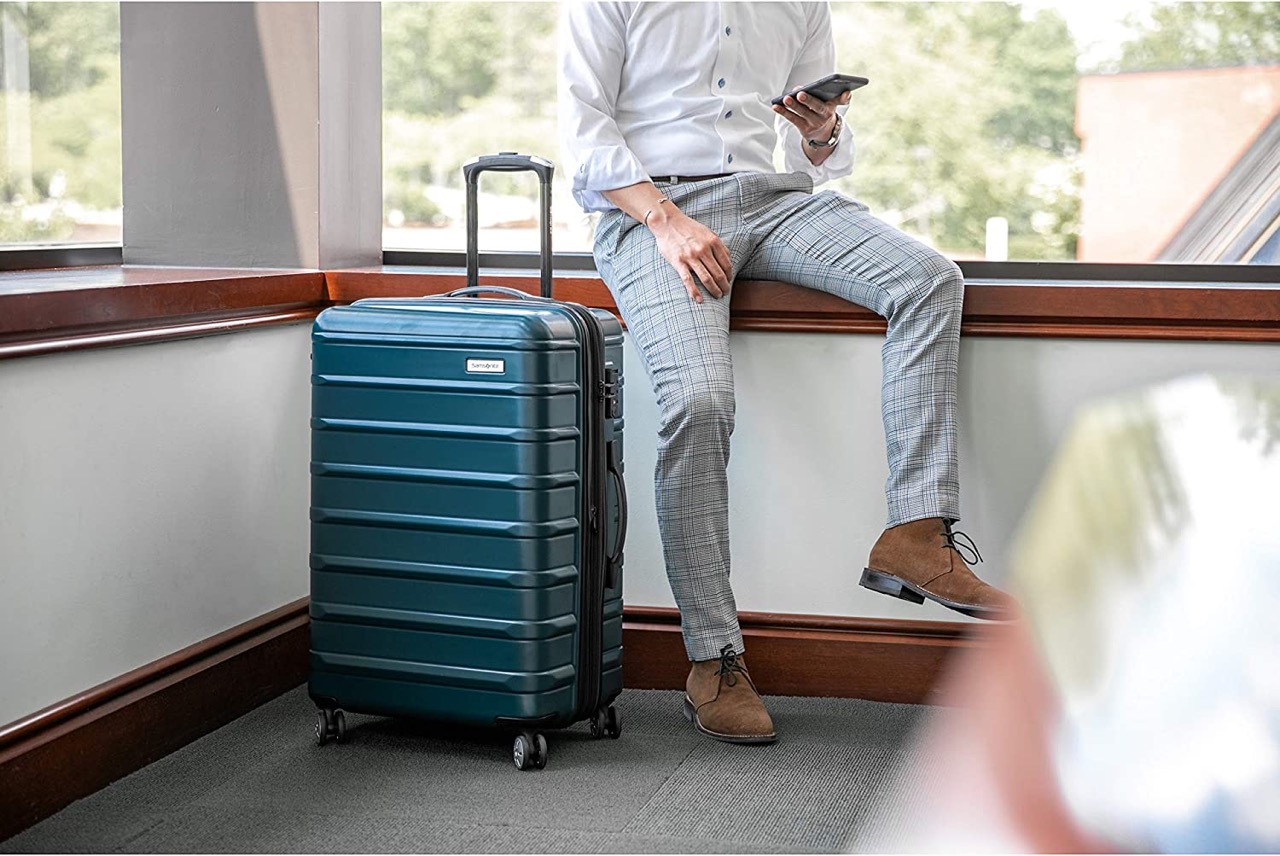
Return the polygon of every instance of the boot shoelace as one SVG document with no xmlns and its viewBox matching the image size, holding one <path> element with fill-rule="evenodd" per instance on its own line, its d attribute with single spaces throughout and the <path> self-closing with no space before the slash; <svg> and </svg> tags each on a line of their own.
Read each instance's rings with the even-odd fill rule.
<svg viewBox="0 0 1280 856">
<path fill-rule="evenodd" d="M 726 644 L 720 654 L 720 664 L 716 674 L 720 676 L 724 676 L 728 686 L 732 687 L 736 685 L 738 672 L 746 676 L 744 668 L 738 660 L 738 655 L 731 644 Z"/>
<path fill-rule="evenodd" d="M 969 564 L 976 564 L 983 561 L 975 543 L 968 534 L 958 531 L 953 531 L 951 521 L 944 520 L 944 543 L 943 548 L 949 548 L 954 550 Z M 964 538 L 963 542 L 958 541 L 957 538 Z"/>
</svg>

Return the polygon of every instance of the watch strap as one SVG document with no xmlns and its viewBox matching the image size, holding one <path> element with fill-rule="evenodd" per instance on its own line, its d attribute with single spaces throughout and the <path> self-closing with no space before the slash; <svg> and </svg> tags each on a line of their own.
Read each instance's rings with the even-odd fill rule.
<svg viewBox="0 0 1280 856">
<path fill-rule="evenodd" d="M 830 137 L 825 141 L 806 140 L 807 146 L 814 148 L 829 148 L 835 146 L 838 141 L 842 131 L 843 125 L 843 119 L 838 112 L 835 116 L 836 120 Z"/>
</svg>

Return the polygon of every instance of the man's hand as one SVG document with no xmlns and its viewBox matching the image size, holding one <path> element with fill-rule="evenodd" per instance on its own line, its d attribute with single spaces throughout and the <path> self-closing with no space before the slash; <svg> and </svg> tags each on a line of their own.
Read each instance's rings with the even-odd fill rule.
<svg viewBox="0 0 1280 856">
<path fill-rule="evenodd" d="M 603 192 L 604 196 L 626 213 L 647 227 L 654 236 L 660 253 L 678 274 L 691 298 L 700 304 L 703 299 L 699 283 L 712 297 L 721 298 L 729 293 L 733 275 L 731 258 L 724 244 L 714 231 L 680 211 L 673 202 L 665 198 L 652 182 L 641 183 Z"/>
<path fill-rule="evenodd" d="M 650 217 L 648 225 L 656 240 L 659 251 L 680 276 L 691 298 L 701 304 L 702 298 L 698 282 L 715 298 L 721 298 L 729 293 L 732 276 L 732 263 L 726 247 L 714 231 L 675 208 L 672 204 L 662 205 L 664 216 L 659 220 L 656 210 Z"/>
<path fill-rule="evenodd" d="M 773 110 L 795 126 L 800 132 L 806 156 L 817 166 L 831 154 L 832 148 L 815 148 L 807 145 L 807 140 L 819 140 L 824 141 L 830 138 L 836 119 L 836 107 L 849 103 L 852 92 L 846 91 L 833 101 L 823 101 L 802 91 L 794 97 L 788 95 L 780 105 L 774 105 Z"/>
</svg>

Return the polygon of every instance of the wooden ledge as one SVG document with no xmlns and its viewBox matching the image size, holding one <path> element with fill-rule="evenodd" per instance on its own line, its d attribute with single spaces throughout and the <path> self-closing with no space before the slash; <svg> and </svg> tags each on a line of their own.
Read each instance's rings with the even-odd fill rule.
<svg viewBox="0 0 1280 856">
<path fill-rule="evenodd" d="M 348 303 L 364 297 L 438 295 L 465 285 L 465 275 L 457 269 L 385 266 L 328 271 L 182 268 L 126 265 L 15 272 L 0 275 L 0 358 L 196 337 L 309 320 L 331 303 Z M 1016 284 L 971 279 L 967 286 L 962 331 L 967 336 L 1041 337 L 1197 341 L 1280 342 L 1280 290 L 1262 285 L 1215 286 L 1175 283 L 1145 285 L 1069 282 Z M 885 321 L 871 311 L 823 293 L 779 282 L 739 281 L 733 293 L 731 323 L 734 330 L 884 335 Z M 617 313 L 615 302 L 597 274 L 563 272 L 555 277 L 556 297 Z M 530 270 L 484 271 L 482 282 L 536 292 L 538 276 Z"/>
<path fill-rule="evenodd" d="M 270 324 L 290 323 L 310 319 L 329 304 L 324 275 L 316 270 L 206 269 L 125 265 L 14 272 L 0 276 L 0 358 L 13 357 L 215 334 Z"/>
<path fill-rule="evenodd" d="M 1203 286 L 1170 283 L 1146 285 L 1091 283 L 998 284 L 978 281 L 967 285 L 962 331 L 971 335 L 1025 336 L 1261 342 L 1280 342 L 1280 289 L 1263 286 Z"/>
<path fill-rule="evenodd" d="M 961 333 L 971 336 L 990 336 L 1260 342 L 1280 342 L 1280 289 L 1264 287 L 1209 287 L 1170 283 L 1139 286 L 1098 283 L 1009 284 L 977 280 L 967 284 Z M 885 333 L 885 321 L 869 310 L 824 293 L 781 282 L 738 281 L 732 295 L 731 327 L 737 330 L 826 333 Z M 464 273 L 449 269 L 379 266 L 325 272 L 331 300 L 345 304 L 364 297 L 438 295 L 466 285 Z M 555 294 L 559 298 L 617 312 L 616 304 L 602 281 L 593 274 L 564 274 L 555 276 Z M 481 282 L 537 293 L 537 273 L 520 271 L 484 271 Z"/>
<path fill-rule="evenodd" d="M 336 304 L 347 304 L 366 297 L 415 297 L 440 295 L 467 286 L 464 271 L 454 269 L 401 266 L 373 266 L 360 268 L 326 271 L 325 275 L 330 299 Z M 595 273 L 556 273 L 553 278 L 553 294 L 559 299 L 576 302 L 588 307 L 605 309 L 617 313 L 616 303 L 601 279 Z M 538 294 L 539 278 L 536 271 L 483 269 L 480 278 L 483 285 L 507 287 L 533 294 Z"/>
</svg>

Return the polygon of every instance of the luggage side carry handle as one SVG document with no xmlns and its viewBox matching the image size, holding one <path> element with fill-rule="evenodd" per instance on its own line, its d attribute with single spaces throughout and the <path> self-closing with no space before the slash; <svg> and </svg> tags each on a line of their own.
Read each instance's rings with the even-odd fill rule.
<svg viewBox="0 0 1280 856">
<path fill-rule="evenodd" d="M 451 291 L 441 296 L 447 298 L 466 296 L 476 296 L 487 293 L 497 293 L 524 300 L 539 301 L 552 300 L 549 298 L 536 296 L 517 289 L 500 286 L 473 286 Z"/>
<path fill-rule="evenodd" d="M 616 588 L 618 581 L 618 572 L 625 544 L 628 518 L 628 509 L 625 483 L 619 468 L 614 441 L 609 441 L 607 445 L 608 474 L 615 480 L 619 506 L 619 517 L 614 546 L 607 559 L 606 566 L 607 571 L 606 588 Z"/>
<path fill-rule="evenodd" d="M 466 163 L 463 168 L 466 191 L 467 241 L 467 285 L 472 288 L 479 285 L 478 213 L 478 176 L 485 171 L 511 172 L 531 171 L 537 174 L 540 187 L 540 251 L 541 297 L 552 298 L 551 201 L 551 186 L 554 168 L 551 162 L 543 158 L 510 152 L 503 152 L 496 155 L 481 156 Z"/>
</svg>

